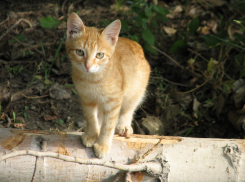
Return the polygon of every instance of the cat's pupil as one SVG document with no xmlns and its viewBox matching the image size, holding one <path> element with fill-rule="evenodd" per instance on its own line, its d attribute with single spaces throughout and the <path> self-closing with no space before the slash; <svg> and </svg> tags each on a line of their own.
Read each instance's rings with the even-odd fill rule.
<svg viewBox="0 0 245 182">
<path fill-rule="evenodd" d="M 104 53 L 97 53 L 96 57 L 100 59 L 104 57 Z"/>
<path fill-rule="evenodd" d="M 77 49 L 76 52 L 79 56 L 83 56 L 84 55 L 84 51 L 79 49 Z"/>
</svg>

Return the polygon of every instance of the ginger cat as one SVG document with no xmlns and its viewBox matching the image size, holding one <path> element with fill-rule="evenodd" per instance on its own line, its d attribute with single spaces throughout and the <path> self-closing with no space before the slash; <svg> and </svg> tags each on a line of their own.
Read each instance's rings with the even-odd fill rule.
<svg viewBox="0 0 245 182">
<path fill-rule="evenodd" d="M 85 132 L 81 137 L 83 144 L 87 147 L 93 147 L 96 156 L 100 158 L 105 157 L 108 153 L 111 147 L 112 139 L 115 131 L 120 135 L 128 136 L 133 133 L 131 123 L 134 112 L 143 99 L 148 82 L 150 73 L 150 67 L 145 57 L 141 46 L 137 43 L 129 39 L 118 37 L 121 27 L 120 20 L 116 20 L 109 25 L 104 29 L 99 29 L 85 26 L 77 14 L 73 13 L 69 16 L 67 23 L 67 36 L 66 47 L 69 58 L 72 63 L 72 78 L 81 100 L 82 107 L 87 124 Z"/>
</svg>

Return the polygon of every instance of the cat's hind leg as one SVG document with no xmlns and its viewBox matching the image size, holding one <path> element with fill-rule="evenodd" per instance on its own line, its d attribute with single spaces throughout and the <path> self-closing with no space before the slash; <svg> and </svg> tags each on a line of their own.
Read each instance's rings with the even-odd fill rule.
<svg viewBox="0 0 245 182">
<path fill-rule="evenodd" d="M 116 129 L 116 134 L 118 134 L 122 136 L 129 137 L 130 134 L 133 134 L 133 130 L 131 124 L 133 117 L 133 115 L 138 106 L 141 102 L 142 101 L 143 93 L 136 98 L 127 98 L 123 100 L 123 102 L 120 113 L 118 123 Z"/>
</svg>

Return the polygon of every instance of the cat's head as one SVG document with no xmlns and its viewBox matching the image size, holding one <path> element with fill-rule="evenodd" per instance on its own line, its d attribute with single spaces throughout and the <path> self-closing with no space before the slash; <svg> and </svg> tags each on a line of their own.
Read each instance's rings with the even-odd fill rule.
<svg viewBox="0 0 245 182">
<path fill-rule="evenodd" d="M 99 29 L 91 27 L 86 27 L 82 21 L 76 13 L 72 13 L 69 17 L 67 23 L 67 32 L 66 49 L 73 66 L 74 66 L 82 72 L 87 73 L 97 73 L 104 69 L 109 63 L 111 57 L 114 52 L 121 26 L 120 20 L 116 20 L 109 25 L 104 29 Z"/>
</svg>

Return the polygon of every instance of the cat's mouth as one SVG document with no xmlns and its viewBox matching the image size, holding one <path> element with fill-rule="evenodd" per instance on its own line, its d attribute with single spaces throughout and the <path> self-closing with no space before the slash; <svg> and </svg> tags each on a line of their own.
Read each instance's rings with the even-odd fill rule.
<svg viewBox="0 0 245 182">
<path fill-rule="evenodd" d="M 94 66 L 90 68 L 88 68 L 84 67 L 83 72 L 87 72 L 85 73 L 90 74 L 97 73 L 99 70 L 99 68 L 95 66 Z"/>
</svg>

